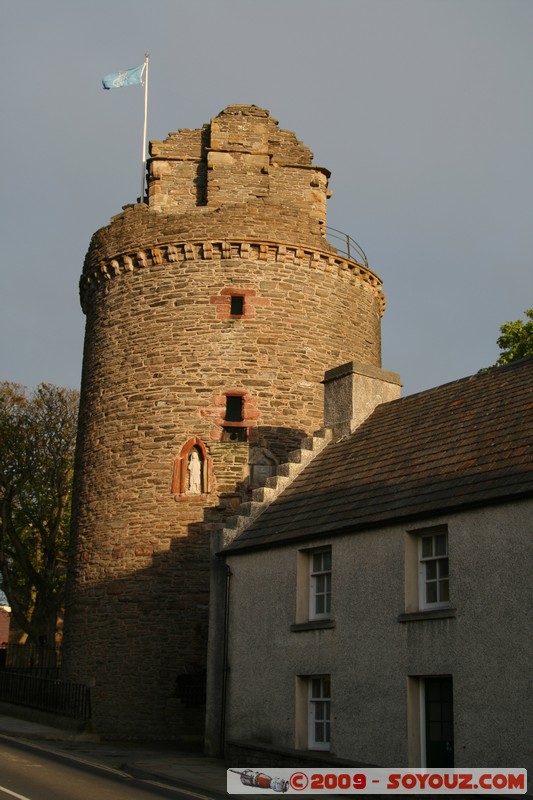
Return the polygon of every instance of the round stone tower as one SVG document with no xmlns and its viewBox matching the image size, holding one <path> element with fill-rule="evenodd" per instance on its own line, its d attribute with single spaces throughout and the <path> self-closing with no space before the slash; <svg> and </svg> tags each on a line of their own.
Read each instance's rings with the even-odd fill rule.
<svg viewBox="0 0 533 800">
<path fill-rule="evenodd" d="M 81 304 L 87 316 L 63 665 L 68 679 L 91 685 L 95 728 L 104 737 L 187 739 L 199 733 L 203 719 L 202 690 L 207 636 L 210 536 L 306 435 L 322 426 L 324 370 L 353 360 L 380 367 L 380 318 L 385 304 L 379 278 L 366 266 L 338 253 L 325 237 L 329 171 L 312 164 L 312 153 L 291 132 L 280 129 L 268 112 L 255 106 L 231 105 L 199 130 L 181 130 L 150 146 L 147 202 L 126 208 L 93 236 L 81 278 Z"/>
</svg>

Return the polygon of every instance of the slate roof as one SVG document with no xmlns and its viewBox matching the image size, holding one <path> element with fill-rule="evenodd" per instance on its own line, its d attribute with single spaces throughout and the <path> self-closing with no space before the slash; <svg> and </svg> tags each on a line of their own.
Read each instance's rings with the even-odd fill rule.
<svg viewBox="0 0 533 800">
<path fill-rule="evenodd" d="M 237 552 L 348 531 L 355 531 L 399 521 L 533 495 L 533 361 L 532 357 L 378 406 L 368 419 L 352 434 L 327 446 L 256 520 L 226 548 L 226 552 Z"/>
</svg>

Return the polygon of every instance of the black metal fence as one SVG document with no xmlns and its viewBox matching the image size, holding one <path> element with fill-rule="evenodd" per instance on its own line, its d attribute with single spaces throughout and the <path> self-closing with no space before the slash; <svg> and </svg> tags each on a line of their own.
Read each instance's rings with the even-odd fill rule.
<svg viewBox="0 0 533 800">
<path fill-rule="evenodd" d="M 81 720 L 87 720 L 91 718 L 90 688 L 86 686 L 51 678 L 46 678 L 6 669 L 0 671 L 0 699 L 8 702 L 33 708 Z"/>
<path fill-rule="evenodd" d="M 90 690 L 88 686 L 59 679 L 59 671 L 61 660 L 60 648 L 40 645 L 9 645 L 0 645 L 0 700 L 86 721 L 91 718 L 91 707 Z"/>
<path fill-rule="evenodd" d="M 0 647 L 0 669 L 18 670 L 22 669 L 43 677 L 57 677 L 61 663 L 61 649 L 57 646 L 30 644 L 12 644 L 2 643 Z"/>
</svg>

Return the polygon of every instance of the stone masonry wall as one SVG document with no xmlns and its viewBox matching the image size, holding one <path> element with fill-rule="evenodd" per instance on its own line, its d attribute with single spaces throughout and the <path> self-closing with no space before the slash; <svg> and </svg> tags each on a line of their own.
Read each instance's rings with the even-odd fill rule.
<svg viewBox="0 0 533 800">
<path fill-rule="evenodd" d="M 200 205 L 215 207 L 249 201 L 256 198 L 297 209 L 303 209 L 307 215 L 325 224 L 327 191 L 329 171 L 312 165 L 312 152 L 289 131 L 280 130 L 268 112 L 255 106 L 234 105 L 229 107 L 211 121 L 210 125 L 196 131 L 182 130 L 169 136 L 164 142 L 152 142 L 150 150 L 149 189 L 150 205 L 155 209 L 194 208 Z"/>
<path fill-rule="evenodd" d="M 81 299 L 87 314 L 64 648 L 65 673 L 70 679 L 91 684 L 96 728 L 105 737 L 178 739 L 183 742 L 201 731 L 202 713 L 179 694 L 179 677 L 205 670 L 208 608 L 209 537 L 249 494 L 249 464 L 252 448 L 260 448 L 280 464 L 303 437 L 322 426 L 324 370 L 350 360 L 380 367 L 380 318 L 385 305 L 379 278 L 366 267 L 341 257 L 324 239 L 322 211 L 312 192 L 326 193 L 325 171 L 318 169 L 320 188 L 292 182 L 294 170 L 312 180 L 311 153 L 289 132 L 280 132 L 268 113 L 254 107 L 232 107 L 198 132 L 181 131 L 151 149 L 158 153 L 159 191 L 151 185 L 148 206 L 129 207 L 93 236 L 81 279 Z M 180 457 L 191 442 L 201 442 L 207 458 L 201 494 L 180 492 Z M 241 397 L 246 441 L 223 441 L 227 394 Z M 219 170 L 206 168 L 207 190 L 198 192 L 197 178 L 208 144 L 233 148 L 238 154 Z M 270 182 L 268 196 L 250 195 L 271 174 L 240 155 L 260 155 L 266 144 L 285 178 Z M 244 297 L 243 314 L 230 314 L 231 295 Z"/>
</svg>

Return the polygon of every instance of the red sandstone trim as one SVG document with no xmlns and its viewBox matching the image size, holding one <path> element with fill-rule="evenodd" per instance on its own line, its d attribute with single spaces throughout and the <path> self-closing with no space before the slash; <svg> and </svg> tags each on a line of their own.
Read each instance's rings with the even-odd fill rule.
<svg viewBox="0 0 533 800">
<path fill-rule="evenodd" d="M 210 303 L 217 306 L 216 311 L 217 319 L 224 320 L 247 320 L 255 318 L 255 310 L 256 306 L 271 306 L 271 299 L 258 297 L 255 289 L 245 289 L 237 287 L 224 287 L 218 295 L 210 297 Z M 231 305 L 231 296 L 242 296 L 244 300 L 243 314 L 234 315 L 230 313 Z"/>
<path fill-rule="evenodd" d="M 175 500 L 194 502 L 205 502 L 211 490 L 212 482 L 212 460 L 203 441 L 198 436 L 193 436 L 184 444 L 178 457 L 174 462 L 171 486 L 171 492 L 177 496 Z M 201 495 L 197 495 L 187 494 L 187 473 L 188 457 L 190 452 L 194 447 L 198 448 L 202 455 L 202 480 L 204 491 Z"/>
</svg>

